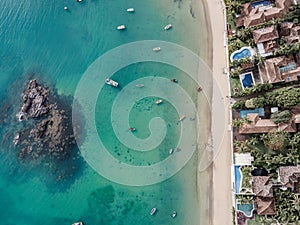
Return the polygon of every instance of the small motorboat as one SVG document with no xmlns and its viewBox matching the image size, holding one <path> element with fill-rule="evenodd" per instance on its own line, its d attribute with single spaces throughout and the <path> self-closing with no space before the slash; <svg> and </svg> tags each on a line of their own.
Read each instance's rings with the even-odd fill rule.
<svg viewBox="0 0 300 225">
<path fill-rule="evenodd" d="M 173 148 L 172 147 L 169 151 L 170 156 L 173 152 Z"/>
<path fill-rule="evenodd" d="M 133 8 L 129 8 L 125 11 L 130 12 L 134 12 L 136 10 Z"/>
<path fill-rule="evenodd" d="M 183 121 L 185 119 L 185 115 L 181 115 L 179 119 L 179 121 Z"/>
<path fill-rule="evenodd" d="M 161 50 L 161 48 L 160 47 L 156 47 L 152 49 L 154 50 L 153 51 L 157 52 Z"/>
<path fill-rule="evenodd" d="M 122 30 L 126 29 L 126 26 L 122 24 L 122 25 L 117 26 L 117 30 Z"/>
<path fill-rule="evenodd" d="M 156 101 L 155 100 L 155 104 L 157 104 L 157 105 L 162 103 L 163 101 L 164 100 L 160 99 Z"/>
<path fill-rule="evenodd" d="M 144 87 L 144 84 L 136 84 L 135 86 L 140 88 Z"/>
<path fill-rule="evenodd" d="M 65 5 L 64 10 L 66 10 L 67 12 L 68 8 L 67 5 L 66 7 Z"/>
<path fill-rule="evenodd" d="M 157 211 L 157 208 L 152 208 L 150 212 L 150 215 L 154 215 Z"/>
<path fill-rule="evenodd" d="M 137 129 L 133 127 L 130 127 L 129 130 L 131 131 L 135 131 Z"/>
<path fill-rule="evenodd" d="M 175 218 L 177 216 L 177 212 L 175 211 L 173 211 L 171 215 L 172 218 Z"/>
<path fill-rule="evenodd" d="M 172 28 L 172 25 L 171 24 L 167 24 L 164 28 L 164 30 L 168 30 Z"/>
<path fill-rule="evenodd" d="M 200 86 L 198 86 L 197 90 L 198 92 L 202 91 L 202 87 Z"/>
<path fill-rule="evenodd" d="M 71 225 L 84 225 L 83 222 L 79 221 L 81 222 L 76 222 Z"/>
<path fill-rule="evenodd" d="M 116 87 L 118 87 L 118 83 L 117 82 L 112 80 L 108 78 L 107 78 L 105 82 L 106 84 Z"/>
<path fill-rule="evenodd" d="M 171 79 L 171 82 L 176 83 L 178 83 L 178 80 L 176 79 Z"/>
</svg>

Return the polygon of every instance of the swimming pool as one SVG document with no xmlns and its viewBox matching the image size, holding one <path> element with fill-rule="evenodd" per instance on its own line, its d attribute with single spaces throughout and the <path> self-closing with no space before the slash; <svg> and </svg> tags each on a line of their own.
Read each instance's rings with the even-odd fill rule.
<svg viewBox="0 0 300 225">
<path fill-rule="evenodd" d="M 242 174 L 241 176 L 240 166 L 235 165 L 234 169 L 235 177 L 235 192 L 236 194 L 240 193 L 241 182 Z"/>
<path fill-rule="evenodd" d="M 254 9 L 256 7 L 269 6 L 270 5 L 270 1 L 266 0 L 262 0 L 264 1 L 259 1 L 251 3 L 251 5 Z"/>
<path fill-rule="evenodd" d="M 265 115 L 264 108 L 254 108 L 256 109 L 248 110 L 241 110 L 240 113 L 240 118 L 243 118 L 247 116 L 247 114 L 252 113 L 257 113 L 260 115 L 258 116 L 263 116 Z"/>
<path fill-rule="evenodd" d="M 237 50 L 232 53 L 230 57 L 230 59 L 231 61 L 243 59 L 241 58 L 248 58 L 246 57 L 251 58 L 253 56 L 253 52 L 252 52 L 250 47 L 243 47 L 239 50 Z"/>
<path fill-rule="evenodd" d="M 237 206 L 237 210 L 238 210 L 244 213 L 245 215 L 245 216 L 249 217 L 252 216 L 252 211 L 253 213 L 254 208 L 253 204 L 247 203 L 248 204 L 244 204 L 238 203 Z"/>
<path fill-rule="evenodd" d="M 250 88 L 255 84 L 254 81 L 252 73 L 244 73 L 246 74 L 242 74 L 241 73 L 240 78 L 243 88 Z"/>
</svg>

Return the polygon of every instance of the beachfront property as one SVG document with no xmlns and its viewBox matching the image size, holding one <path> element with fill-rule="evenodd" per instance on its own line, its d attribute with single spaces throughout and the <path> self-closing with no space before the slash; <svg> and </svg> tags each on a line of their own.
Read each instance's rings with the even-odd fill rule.
<svg viewBox="0 0 300 225">
<path fill-rule="evenodd" d="M 258 52 L 261 56 L 265 57 L 273 54 L 274 51 L 277 47 L 278 49 L 278 43 L 279 35 L 276 27 L 274 26 L 271 26 L 267 27 L 255 30 L 252 32 L 253 36 L 254 42 L 257 46 Z"/>
<path fill-rule="evenodd" d="M 275 6 L 272 5 L 270 0 L 261 0 L 263 1 L 251 2 L 247 3 L 243 5 L 241 10 L 241 14 L 237 16 L 236 21 L 237 27 L 243 27 L 247 28 L 259 25 L 272 20 L 274 18 L 280 18 L 284 17 L 285 14 L 294 3 L 293 0 L 276 0 L 275 2 Z"/>
<path fill-rule="evenodd" d="M 264 119 L 260 118 L 258 113 L 249 113 L 247 116 L 248 122 L 246 122 L 240 127 L 239 128 L 239 133 L 242 134 L 256 134 L 267 133 L 277 131 L 277 132 L 282 131 L 292 133 L 296 132 L 296 127 L 293 119 L 288 123 L 281 123 L 275 124 L 272 120 L 268 119 Z"/>
<path fill-rule="evenodd" d="M 300 1 L 288 0 L 269 0 L 253 1 L 249 0 L 244 2 L 234 9 L 229 7 L 227 30 L 229 47 L 230 83 L 232 94 L 237 103 L 232 111 L 233 126 L 232 133 L 234 162 L 232 166 L 233 188 L 235 195 L 235 223 L 241 225 L 249 224 L 253 225 L 264 224 L 263 220 L 267 224 L 281 224 L 292 221 L 285 216 L 299 218 L 297 212 L 286 211 L 282 210 L 282 203 L 278 196 L 286 196 L 288 191 L 299 196 L 300 186 L 300 176 L 298 154 L 291 151 L 291 143 L 286 144 L 291 138 L 299 136 L 300 112 L 299 102 L 295 107 L 286 108 L 288 116 L 283 120 L 279 121 L 275 119 L 279 115 L 283 116 L 284 107 L 272 102 L 263 101 L 264 97 L 275 89 L 289 85 L 295 88 L 299 88 L 300 74 L 300 57 L 297 50 L 300 42 L 299 6 L 295 5 Z M 251 55 L 249 49 L 252 49 L 255 53 Z M 239 1 L 234 1 L 238 6 Z"/>
<path fill-rule="evenodd" d="M 280 57 L 276 57 L 268 59 L 263 63 L 259 64 L 259 69 L 262 82 L 263 83 L 273 83 L 284 82 L 297 81 L 300 77 L 300 60 L 298 56 L 278 56 Z"/>
</svg>

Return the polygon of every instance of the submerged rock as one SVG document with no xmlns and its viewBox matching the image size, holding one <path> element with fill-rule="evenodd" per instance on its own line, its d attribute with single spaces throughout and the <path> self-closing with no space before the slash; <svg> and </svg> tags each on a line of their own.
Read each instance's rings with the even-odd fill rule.
<svg viewBox="0 0 300 225">
<path fill-rule="evenodd" d="M 35 158 L 43 157 L 50 155 L 58 159 L 63 159 L 70 153 L 76 144 L 71 123 L 71 106 L 67 106 L 60 98 L 53 94 L 43 86 L 38 84 L 37 80 L 31 80 L 26 87 L 22 95 L 23 102 L 21 107 L 21 111 L 17 115 L 20 121 L 26 118 L 27 122 L 25 128 L 21 131 L 18 132 L 18 139 L 14 141 L 14 145 L 19 144 L 21 148 L 19 155 L 22 158 L 30 157 Z"/>
<path fill-rule="evenodd" d="M 27 87 L 22 95 L 23 103 L 22 108 L 21 106 L 21 111 L 19 114 L 20 116 L 26 114 L 27 114 L 29 118 L 37 118 L 44 115 L 48 113 L 50 109 L 49 108 L 48 98 L 49 96 L 48 90 L 44 87 L 38 84 L 36 80 L 31 80 L 27 86 Z"/>
</svg>

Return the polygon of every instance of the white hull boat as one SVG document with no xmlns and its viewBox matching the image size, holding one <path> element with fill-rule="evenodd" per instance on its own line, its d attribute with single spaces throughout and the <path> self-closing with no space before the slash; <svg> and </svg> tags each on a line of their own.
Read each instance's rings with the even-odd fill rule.
<svg viewBox="0 0 300 225">
<path fill-rule="evenodd" d="M 150 212 L 150 215 L 154 215 L 156 213 L 157 209 L 158 208 L 152 208 Z"/>
<path fill-rule="evenodd" d="M 179 119 L 179 121 L 183 121 L 185 119 L 185 115 L 181 115 Z"/>
<path fill-rule="evenodd" d="M 154 50 L 153 51 L 157 52 L 161 50 L 161 48 L 160 47 L 156 47 L 152 49 Z"/>
<path fill-rule="evenodd" d="M 76 222 L 71 225 L 84 225 L 83 222 Z"/>
<path fill-rule="evenodd" d="M 173 211 L 171 216 L 173 217 L 171 218 L 175 218 L 177 216 L 177 212 L 175 211 Z"/>
<path fill-rule="evenodd" d="M 172 26 L 173 25 L 169 24 L 165 26 L 164 29 L 164 30 L 168 30 L 172 28 Z"/>
<path fill-rule="evenodd" d="M 122 30 L 126 29 L 126 26 L 124 25 L 119 25 L 118 27 L 117 25 L 117 30 Z"/>
<path fill-rule="evenodd" d="M 112 80 L 108 78 L 107 78 L 105 82 L 106 84 L 116 87 L 118 87 L 118 83 L 117 82 Z"/>
<path fill-rule="evenodd" d="M 144 84 L 136 84 L 135 86 L 140 88 L 144 87 Z"/>
<path fill-rule="evenodd" d="M 133 8 L 129 8 L 125 11 L 130 12 L 134 12 L 136 10 Z"/>
<path fill-rule="evenodd" d="M 164 101 L 160 99 L 156 101 L 155 104 L 159 105 L 160 104 Z"/>
</svg>

